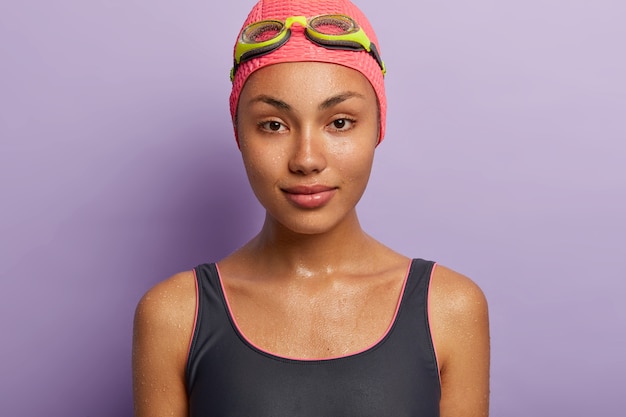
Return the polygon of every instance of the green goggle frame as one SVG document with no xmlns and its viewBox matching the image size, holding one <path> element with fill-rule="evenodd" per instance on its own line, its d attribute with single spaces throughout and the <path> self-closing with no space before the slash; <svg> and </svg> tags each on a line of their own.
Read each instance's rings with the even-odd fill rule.
<svg viewBox="0 0 626 417">
<path fill-rule="evenodd" d="M 305 30 L 305 36 L 312 42 L 326 48 L 355 51 L 366 51 L 376 60 L 384 76 L 387 71 L 374 43 L 371 42 L 365 33 L 352 18 L 344 15 L 321 15 L 308 19 L 304 16 L 296 16 L 288 17 L 284 22 L 277 20 L 266 20 L 253 23 L 244 28 L 235 49 L 234 63 L 230 73 L 231 82 L 240 64 L 257 57 L 270 53 L 285 44 L 291 36 L 291 28 L 294 23 L 300 24 Z M 330 33 L 324 33 L 319 29 L 329 27 L 335 30 Z M 267 39 L 267 34 L 276 33 Z M 257 41 L 257 37 L 263 38 Z"/>
</svg>

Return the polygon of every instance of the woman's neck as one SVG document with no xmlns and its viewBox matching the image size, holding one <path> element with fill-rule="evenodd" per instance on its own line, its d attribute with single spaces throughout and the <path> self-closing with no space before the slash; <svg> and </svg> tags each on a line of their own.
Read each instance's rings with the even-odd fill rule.
<svg viewBox="0 0 626 417">
<path fill-rule="evenodd" d="M 270 268 L 274 271 L 280 270 L 292 276 L 299 276 L 303 278 L 346 272 L 353 269 L 359 262 L 363 264 L 364 254 L 372 253 L 382 246 L 362 230 L 355 212 L 351 217 L 345 220 L 335 227 L 322 233 L 312 234 L 297 233 L 289 229 L 267 216 L 261 232 L 242 249 L 248 259 L 253 260 L 261 269 Z"/>
</svg>

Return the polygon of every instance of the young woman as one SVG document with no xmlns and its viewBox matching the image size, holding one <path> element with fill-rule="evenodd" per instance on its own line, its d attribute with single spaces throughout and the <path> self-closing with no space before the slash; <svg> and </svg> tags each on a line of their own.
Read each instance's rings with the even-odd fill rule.
<svg viewBox="0 0 626 417">
<path fill-rule="evenodd" d="M 378 52 L 376 36 L 364 15 L 350 1 L 261 0 L 250 13 L 237 41 L 232 79 L 231 110 L 237 140 L 252 189 L 267 213 L 263 227 L 253 239 L 226 258 L 176 275 L 154 287 L 141 300 L 136 311 L 133 356 L 135 417 L 184 416 L 308 417 L 371 416 L 468 417 L 488 415 L 489 377 L 489 345 L 487 307 L 482 291 L 466 277 L 428 261 L 407 258 L 376 241 L 361 229 L 355 208 L 367 185 L 376 147 L 384 137 L 386 104 L 383 82 L 385 68 Z"/>
</svg>

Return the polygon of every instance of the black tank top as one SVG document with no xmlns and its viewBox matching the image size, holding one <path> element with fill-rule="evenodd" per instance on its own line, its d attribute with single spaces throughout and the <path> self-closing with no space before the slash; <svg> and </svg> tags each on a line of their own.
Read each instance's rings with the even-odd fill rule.
<svg viewBox="0 0 626 417">
<path fill-rule="evenodd" d="M 411 264 L 394 321 L 383 338 L 373 346 L 362 352 L 333 359 L 307 360 L 288 359 L 262 351 L 247 341 L 237 328 L 228 308 L 218 272 L 215 264 L 200 265 L 195 270 L 198 288 L 197 316 L 187 364 L 186 377 L 190 417 L 388 417 L 439 417 L 440 386 L 438 368 L 430 333 L 427 308 L 428 290 L 434 263 L 415 258 Z"/>
</svg>

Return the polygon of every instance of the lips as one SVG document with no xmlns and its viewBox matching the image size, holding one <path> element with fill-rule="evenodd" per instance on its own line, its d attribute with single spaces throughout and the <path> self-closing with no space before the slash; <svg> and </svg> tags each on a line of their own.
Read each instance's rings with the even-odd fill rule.
<svg viewBox="0 0 626 417">
<path fill-rule="evenodd" d="M 299 186 L 290 187 L 282 189 L 288 201 L 297 207 L 307 209 L 312 209 L 324 206 L 330 201 L 336 192 L 338 188 L 321 185 L 313 185 L 309 186 L 305 185 L 297 185 Z"/>
</svg>

